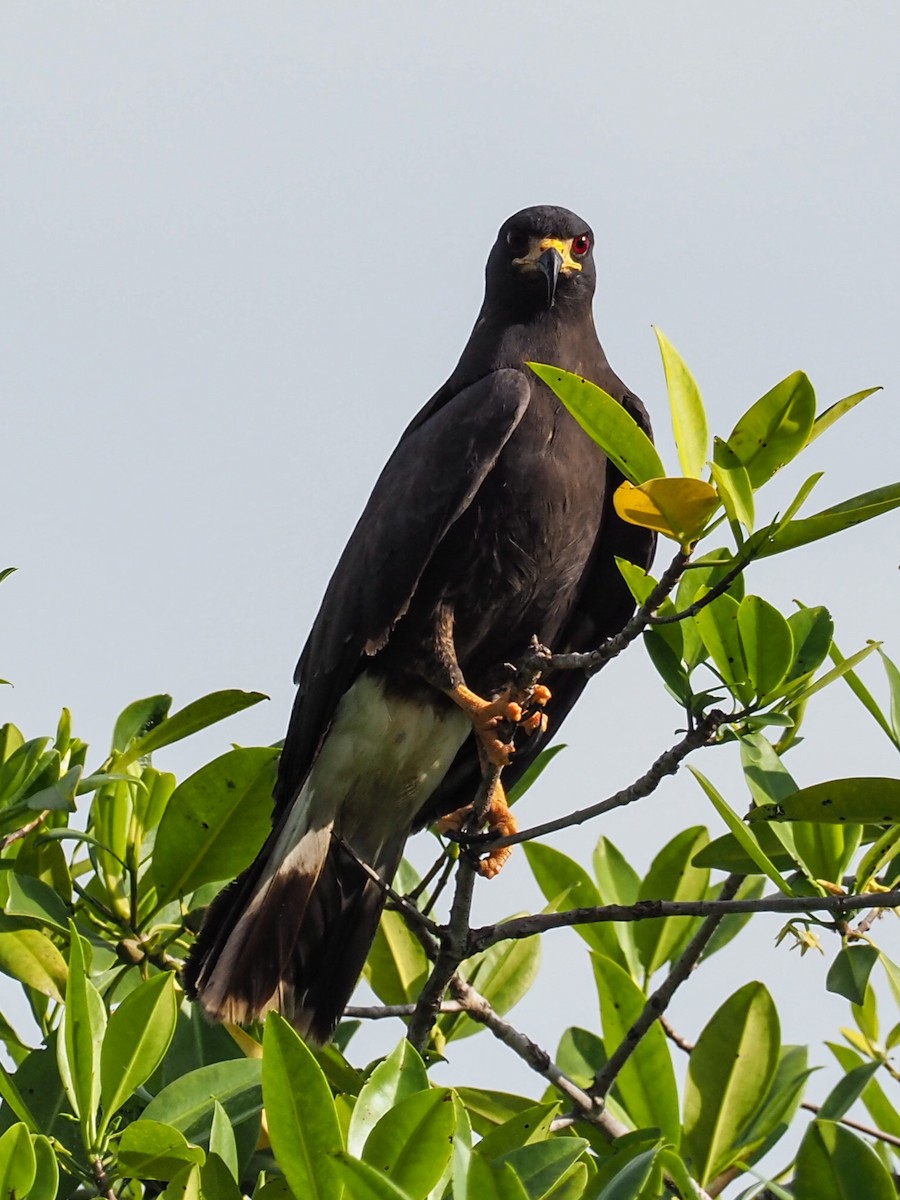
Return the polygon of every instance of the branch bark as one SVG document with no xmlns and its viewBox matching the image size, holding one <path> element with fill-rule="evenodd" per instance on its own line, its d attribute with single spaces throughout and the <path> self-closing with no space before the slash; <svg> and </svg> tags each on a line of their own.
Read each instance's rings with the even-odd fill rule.
<svg viewBox="0 0 900 1200">
<path fill-rule="evenodd" d="M 471 839 L 480 851 L 493 850 L 530 840 L 580 824 L 652 794 L 666 776 L 676 773 L 682 762 L 691 752 L 708 743 L 723 723 L 730 719 L 725 713 L 714 709 L 708 713 L 677 743 L 662 753 L 647 771 L 630 785 L 603 801 L 565 816 L 502 838 Z"/>
<path fill-rule="evenodd" d="M 859 910 L 875 908 L 889 909 L 900 906 L 900 887 L 888 892 L 810 897 L 788 897 L 779 893 L 756 900 L 723 898 L 705 901 L 678 901 L 646 900 L 630 905 L 612 905 L 577 908 L 555 913 L 534 914 L 471 930 L 470 940 L 473 952 L 481 951 L 500 941 L 534 936 L 552 929 L 604 922 L 630 922 L 679 916 L 721 918 L 729 914 L 747 913 L 797 914 L 823 912 L 840 917 Z"/>
<path fill-rule="evenodd" d="M 593 1097 L 604 1099 L 618 1075 L 652 1025 L 666 1009 L 675 992 L 694 970 L 724 914 L 708 916 L 672 968 L 662 984 L 648 999 L 640 1015 L 628 1031 L 622 1042 L 595 1077 L 590 1093 Z M 723 883 L 721 894 L 727 901 L 733 897 L 743 881 L 743 875 L 729 875 Z"/>
</svg>

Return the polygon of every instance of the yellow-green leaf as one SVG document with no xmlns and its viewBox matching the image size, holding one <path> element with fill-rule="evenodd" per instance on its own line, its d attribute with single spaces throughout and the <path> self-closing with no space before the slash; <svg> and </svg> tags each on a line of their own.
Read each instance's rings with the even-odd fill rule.
<svg viewBox="0 0 900 1200">
<path fill-rule="evenodd" d="M 684 475 L 699 478 L 703 470 L 708 454 L 709 438 L 706 414 L 699 389 L 690 371 L 675 348 L 657 327 L 655 331 L 658 340 L 666 378 L 674 435 Z"/>
<path fill-rule="evenodd" d="M 684 547 L 690 546 L 702 532 L 720 502 L 717 492 L 711 485 L 697 478 L 653 478 L 636 487 L 626 480 L 614 493 L 614 503 L 617 514 L 629 523 L 653 530 L 675 540 Z"/>
<path fill-rule="evenodd" d="M 764 804 L 754 808 L 748 816 L 748 820 L 810 821 L 831 823 L 894 824 L 900 822 L 900 779 L 888 777 L 861 777 L 833 780 L 802 789 L 776 803 Z"/>
<path fill-rule="evenodd" d="M 529 362 L 528 366 L 553 392 L 592 439 L 600 446 L 626 479 L 639 483 L 665 474 L 664 467 L 650 438 L 618 401 L 594 384 L 577 375 L 553 366 Z"/>
</svg>

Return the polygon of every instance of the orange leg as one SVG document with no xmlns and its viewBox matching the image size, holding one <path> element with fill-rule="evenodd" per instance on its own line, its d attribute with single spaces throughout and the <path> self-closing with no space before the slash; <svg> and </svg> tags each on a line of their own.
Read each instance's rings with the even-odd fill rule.
<svg viewBox="0 0 900 1200">
<path fill-rule="evenodd" d="M 517 823 L 507 803 L 504 789 L 498 779 L 492 792 L 486 818 L 487 829 L 492 833 L 504 837 L 516 833 L 518 829 Z M 497 875 L 513 851 L 511 846 L 505 846 L 497 849 L 478 861 L 478 870 L 481 875 L 489 879 Z M 461 832 L 472 814 L 472 805 L 467 805 L 441 818 L 436 824 L 440 832 Z"/>
<path fill-rule="evenodd" d="M 498 697 L 489 701 L 479 696 L 462 683 L 447 691 L 451 699 L 469 715 L 475 732 L 490 763 L 498 767 L 507 766 L 514 751 L 512 742 L 503 742 L 497 732 L 497 727 L 504 721 L 520 724 L 529 733 L 539 728 L 543 730 L 546 726 L 546 715 L 536 710 L 524 717 L 523 703 L 529 708 L 542 708 L 549 701 L 551 693 L 544 685 L 535 685 L 530 694 L 524 694 L 513 688 L 508 688 Z"/>
</svg>

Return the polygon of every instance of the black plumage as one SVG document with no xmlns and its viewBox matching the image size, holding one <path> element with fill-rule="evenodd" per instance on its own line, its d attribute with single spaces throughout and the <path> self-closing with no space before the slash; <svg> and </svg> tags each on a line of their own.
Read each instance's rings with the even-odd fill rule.
<svg viewBox="0 0 900 1200">
<path fill-rule="evenodd" d="M 337 565 L 295 673 L 298 688 L 276 784 L 274 830 L 253 865 L 214 901 L 186 968 L 186 985 L 212 1019 L 242 1022 L 279 1008 L 302 1033 L 320 1041 L 328 1038 L 363 968 L 383 904 L 383 892 L 356 860 L 362 860 L 386 882 L 392 879 L 410 831 L 472 802 L 485 755 L 507 764 L 503 780 L 518 778 L 573 705 L 586 681 L 573 671 L 549 678 L 548 731 L 519 739 L 511 757 L 470 696 L 495 697 L 508 681 L 504 665 L 522 657 L 534 635 L 557 652 L 590 649 L 621 628 L 634 607 L 613 560 L 618 555 L 648 566 L 653 536 L 618 519 L 611 502 L 621 477 L 544 384 L 524 365 L 531 360 L 563 367 L 601 385 L 650 432 L 645 408 L 612 371 L 597 338 L 592 313 L 595 274 L 592 230 L 562 207 L 540 206 L 517 213 L 502 226 L 487 263 L 485 301 L 455 371 L 402 434 Z M 498 792 L 494 822 L 503 830 L 513 826 Z"/>
</svg>

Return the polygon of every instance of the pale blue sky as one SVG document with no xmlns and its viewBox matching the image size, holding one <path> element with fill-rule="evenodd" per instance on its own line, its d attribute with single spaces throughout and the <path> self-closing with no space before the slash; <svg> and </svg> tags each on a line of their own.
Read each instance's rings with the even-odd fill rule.
<svg viewBox="0 0 900 1200">
<path fill-rule="evenodd" d="M 661 326 L 693 367 L 720 435 L 755 397 L 796 367 L 810 373 L 823 405 L 869 384 L 886 388 L 815 445 L 788 480 L 772 483 L 771 511 L 813 470 L 825 469 L 813 509 L 897 477 L 899 424 L 896 328 L 900 11 L 888 1 L 736 5 L 568 3 L 344 4 L 28 3 L 0 8 L 0 210 L 2 217 L 3 562 L 20 568 L 1 590 L 0 674 L 17 685 L 0 693 L 0 710 L 32 736 L 51 731 L 63 703 L 101 758 L 117 711 L 136 696 L 171 690 L 178 706 L 213 688 L 239 686 L 268 692 L 273 700 L 160 760 L 183 774 L 228 744 L 280 738 L 290 705 L 292 669 L 336 557 L 398 432 L 452 369 L 480 303 L 483 262 L 501 220 L 528 203 L 562 203 L 587 217 L 598 235 L 597 327 L 614 367 L 649 404 L 664 455 L 675 465 L 652 323 Z M 599 797 L 629 782 L 672 737 L 679 718 L 637 650 L 596 682 L 565 732 L 572 747 L 522 808 L 527 820 Z M 893 516 L 820 547 L 764 564 L 750 584 L 777 602 L 828 603 L 845 651 L 877 637 L 898 657 L 898 519 Z M 692 1037 L 713 1006 L 753 974 L 768 981 L 783 1007 L 786 1040 L 822 1037 L 847 1019 L 843 1002 L 821 1000 L 821 964 L 774 947 L 775 918 L 678 1000 L 676 1019 Z M 843 692 L 833 691 L 810 712 L 808 742 L 790 758 L 800 780 L 896 771 L 889 744 Z M 565 1023 L 594 1021 L 595 1001 L 572 933 L 547 939 L 545 979 L 516 1017 L 552 1049 Z M 680 826 L 715 820 L 687 776 L 603 827 L 642 867 Z M 479 889 L 484 916 L 539 904 L 520 852 L 498 882 Z M 464 1043 L 451 1071 L 535 1089 L 504 1050 Z M 744 797 L 727 749 L 699 762 L 741 807 Z M 585 860 L 600 828 L 556 841 Z M 878 931 L 900 956 L 896 930 Z M 578 984 L 557 986 L 571 963 Z"/>
</svg>

